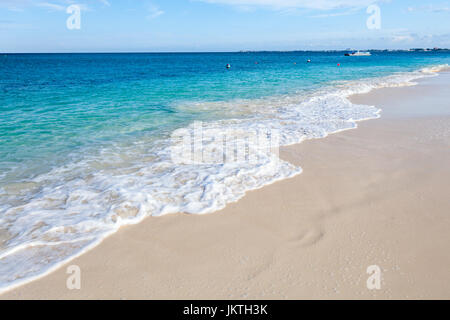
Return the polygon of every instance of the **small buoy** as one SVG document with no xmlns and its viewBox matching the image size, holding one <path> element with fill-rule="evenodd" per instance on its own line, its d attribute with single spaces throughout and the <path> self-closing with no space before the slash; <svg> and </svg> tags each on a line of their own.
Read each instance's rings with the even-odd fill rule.
<svg viewBox="0 0 450 320">
<path fill-rule="evenodd" d="M 339 63 L 336 65 L 339 67 L 342 65 Z"/>
<path fill-rule="evenodd" d="M 308 58 L 307 63 L 310 63 L 312 61 L 309 59 Z"/>
<path fill-rule="evenodd" d="M 230 69 L 231 67 L 230 63 L 229 65 L 228 63 L 226 66 L 227 69 Z"/>
<path fill-rule="evenodd" d="M 296 65 L 298 63 L 295 62 L 292 64 Z"/>
</svg>

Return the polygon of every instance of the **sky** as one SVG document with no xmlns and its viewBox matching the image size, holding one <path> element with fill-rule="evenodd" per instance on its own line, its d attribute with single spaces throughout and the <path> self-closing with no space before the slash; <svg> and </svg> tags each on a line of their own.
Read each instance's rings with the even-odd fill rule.
<svg viewBox="0 0 450 320">
<path fill-rule="evenodd" d="M 421 47 L 450 47 L 450 0 L 301 0 L 0 0 L 0 52 L 175 52 L 265 50 L 304 50 L 355 49 L 401 49 Z M 80 9 L 79 28 L 74 28 L 76 11 L 67 12 L 68 8 L 75 5 Z"/>
</svg>

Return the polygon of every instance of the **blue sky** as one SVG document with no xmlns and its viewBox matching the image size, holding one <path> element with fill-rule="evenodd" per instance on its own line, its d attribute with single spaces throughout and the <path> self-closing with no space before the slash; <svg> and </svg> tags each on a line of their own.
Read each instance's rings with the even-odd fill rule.
<svg viewBox="0 0 450 320">
<path fill-rule="evenodd" d="M 50 52 L 197 51 L 278 50 L 342 49 L 434 47 L 450 47 L 450 1 L 388 0 L 381 1 L 363 0 L 168 0 L 0 0 L 0 52 Z M 70 15 L 65 11 L 72 3 L 81 6 L 81 30 L 69 30 L 66 26 L 66 21 Z M 374 3 L 380 7 L 381 29 L 368 29 L 366 23 L 370 15 L 366 11 L 368 6 Z"/>
</svg>

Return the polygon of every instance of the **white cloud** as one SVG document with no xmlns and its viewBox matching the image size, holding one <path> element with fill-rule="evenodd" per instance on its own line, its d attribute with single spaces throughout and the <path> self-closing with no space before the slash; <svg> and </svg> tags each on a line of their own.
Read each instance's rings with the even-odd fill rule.
<svg viewBox="0 0 450 320">
<path fill-rule="evenodd" d="M 23 11 L 23 7 L 29 4 L 30 2 L 30 0 L 15 0 L 17 1 L 11 0 L 1 0 L 0 3 L 0 8 L 5 8 L 9 10 L 9 11 L 13 11 L 18 12 Z"/>
<path fill-rule="evenodd" d="M 111 6 L 110 2 L 107 0 L 99 0 L 100 2 L 106 6 Z"/>
<path fill-rule="evenodd" d="M 415 40 L 415 38 L 411 35 L 393 35 L 391 39 L 393 43 L 394 42 L 396 43 L 403 42 L 411 42 Z"/>
<path fill-rule="evenodd" d="M 152 19 L 154 19 L 164 14 L 165 12 L 161 10 L 160 9 L 158 6 L 151 4 L 148 7 L 148 13 L 147 18 Z"/>
<path fill-rule="evenodd" d="M 345 16 L 355 14 L 357 11 L 353 9 L 343 12 L 339 12 L 329 13 L 320 14 L 312 16 L 310 17 L 315 18 L 327 18 L 332 17 Z"/>
<path fill-rule="evenodd" d="M 62 11 L 66 9 L 66 7 L 61 5 L 47 2 L 39 2 L 41 3 L 37 3 L 36 6 L 46 8 L 55 11 Z"/>
<path fill-rule="evenodd" d="M 445 12 L 450 12 L 450 7 L 439 7 L 441 8 L 436 8 L 432 9 L 432 12 L 440 13 Z"/>
<path fill-rule="evenodd" d="M 211 3 L 223 4 L 241 7 L 263 7 L 275 9 L 297 8 L 324 10 L 328 10 L 344 8 L 362 8 L 379 1 L 375 0 L 197 0 L 200 1 Z"/>
<path fill-rule="evenodd" d="M 0 31 L 16 30 L 21 29 L 34 29 L 34 26 L 33 26 L 29 24 L 18 23 L 13 21 L 4 20 L 0 20 Z"/>
<path fill-rule="evenodd" d="M 39 7 L 48 9 L 52 11 L 61 11 L 65 10 L 68 6 L 72 4 L 76 4 L 80 6 L 82 10 L 87 11 L 91 11 L 87 5 L 83 4 L 78 0 L 50 0 L 51 2 L 40 0 L 42 1 L 36 0 L 0 0 L 0 8 L 5 8 L 11 11 L 15 11 L 20 12 L 25 10 L 28 8 Z M 97 0 L 105 6 L 110 6 L 110 2 L 107 0 Z"/>
<path fill-rule="evenodd" d="M 408 6 L 407 11 L 411 13 L 414 12 L 422 12 L 441 13 L 446 13 L 450 12 L 450 7 L 448 6 L 438 6 L 430 4 L 431 5 L 427 5 L 416 7 L 409 7 Z"/>
</svg>

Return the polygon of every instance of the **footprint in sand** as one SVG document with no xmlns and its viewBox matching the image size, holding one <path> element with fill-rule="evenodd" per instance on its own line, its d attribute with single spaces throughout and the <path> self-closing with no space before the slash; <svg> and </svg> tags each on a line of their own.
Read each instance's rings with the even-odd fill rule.
<svg viewBox="0 0 450 320">
<path fill-rule="evenodd" d="M 311 227 L 309 228 L 304 230 L 295 236 L 290 239 L 290 243 L 296 246 L 305 247 L 313 246 L 317 243 L 324 237 L 324 233 L 320 228 L 316 227 Z"/>
</svg>

